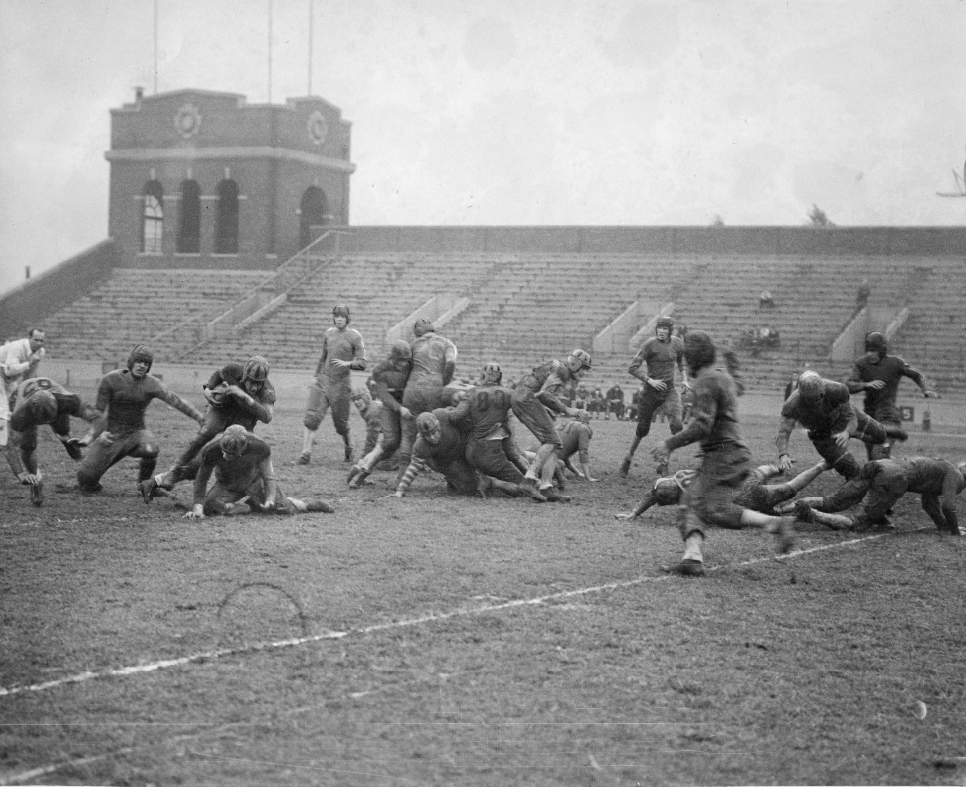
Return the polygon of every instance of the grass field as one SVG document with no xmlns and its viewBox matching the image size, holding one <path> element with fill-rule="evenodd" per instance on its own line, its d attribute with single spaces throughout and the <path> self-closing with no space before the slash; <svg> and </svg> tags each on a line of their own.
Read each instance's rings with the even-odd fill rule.
<svg viewBox="0 0 966 787">
<path fill-rule="evenodd" d="M 660 569 L 682 550 L 673 508 L 653 509 L 635 522 L 617 521 L 613 514 L 631 509 L 653 477 L 646 441 L 627 481 L 617 471 L 634 424 L 596 420 L 591 463 L 601 483 L 570 482 L 571 504 L 451 498 L 437 476 L 420 476 L 406 500 L 393 498 L 389 474 L 374 474 L 375 486 L 350 493 L 331 423 L 324 424 L 312 466 L 298 467 L 302 401 L 279 408 L 274 423 L 260 431 L 274 446 L 277 473 L 287 493 L 329 498 L 337 513 L 184 520 L 190 486 L 146 506 L 134 490 L 135 462 L 127 459 L 106 474 L 102 495 L 84 498 L 72 491 L 74 467 L 57 443 L 42 434 L 41 461 L 47 475 L 47 503 L 38 510 L 5 470 L 0 476 L 3 510 L 0 529 L 0 784 L 393 785 L 963 784 L 966 779 L 966 614 L 966 540 L 939 536 L 912 497 L 896 505 L 897 533 L 848 534 L 805 525 L 794 553 L 776 560 L 771 538 L 755 531 L 714 530 L 704 548 L 709 574 L 701 580 L 670 577 Z M 156 403 L 148 420 L 162 444 L 161 469 L 193 433 L 194 423 Z M 897 452 L 964 459 L 966 437 L 918 433 Z M 757 458 L 773 461 L 777 417 L 749 418 L 743 428 Z M 791 444 L 800 470 L 816 460 L 800 431 Z M 813 494 L 839 483 L 828 473 L 811 488 Z M 672 458 L 672 470 L 689 464 L 692 450 Z"/>
</svg>

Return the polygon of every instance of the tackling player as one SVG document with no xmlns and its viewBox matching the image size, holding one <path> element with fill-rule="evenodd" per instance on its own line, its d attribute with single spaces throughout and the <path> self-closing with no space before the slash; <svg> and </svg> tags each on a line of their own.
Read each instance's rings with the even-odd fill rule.
<svg viewBox="0 0 966 787">
<path fill-rule="evenodd" d="M 901 357 L 888 355 L 888 347 L 885 337 L 880 332 L 870 332 L 865 337 L 864 348 L 866 354 L 856 361 L 846 382 L 850 394 L 865 392 L 863 408 L 865 413 L 883 425 L 901 428 L 901 416 L 896 404 L 899 383 L 904 376 L 913 380 L 926 398 L 935 397 L 935 392 L 928 388 L 924 375 L 906 363 Z M 886 441 L 877 445 L 866 445 L 868 458 L 872 460 L 890 458 L 891 443 Z"/>
<path fill-rule="evenodd" d="M 914 457 L 900 460 L 883 459 L 870 461 L 863 466 L 859 474 L 845 483 L 829 497 L 805 497 L 794 502 L 795 510 L 801 518 L 822 523 L 833 529 L 867 530 L 882 522 L 887 511 L 906 493 L 920 494 L 922 508 L 936 525 L 939 532 L 960 536 L 957 512 L 957 497 L 966 487 L 966 462 L 955 465 L 946 460 L 936 458 Z M 857 503 L 865 497 L 862 511 L 853 515 L 835 514 Z"/>
<path fill-rule="evenodd" d="M 350 488 L 358 488 L 381 460 L 390 458 L 401 445 L 403 421 L 414 417 L 402 403 L 405 387 L 410 374 L 412 363 L 412 350 L 407 342 L 399 340 L 392 345 L 387 358 L 377 364 L 372 373 L 373 387 L 376 398 L 383 406 L 381 416 L 382 440 L 351 469 L 347 479 Z"/>
<path fill-rule="evenodd" d="M 153 361 L 153 353 L 147 346 L 139 344 L 131 352 L 126 369 L 111 371 L 102 378 L 94 405 L 101 415 L 94 427 L 95 438 L 81 463 L 77 476 L 79 486 L 82 491 L 92 493 L 101 491 L 100 479 L 109 468 L 127 456 L 139 457 L 138 491 L 141 482 L 151 477 L 155 467 L 159 450 L 154 436 L 145 426 L 145 411 L 153 399 L 158 398 L 200 424 L 204 421 L 203 416 L 194 406 L 166 388 L 157 378 L 149 374 Z"/>
<path fill-rule="evenodd" d="M 310 388 L 304 421 L 303 449 L 297 464 L 309 465 L 317 431 L 330 407 L 333 425 L 344 444 L 344 461 L 354 462 L 354 453 L 351 445 L 349 421 L 351 390 L 351 370 L 363 371 L 366 367 L 365 348 L 362 335 L 356 329 L 348 327 L 350 320 L 349 308 L 345 305 L 337 305 L 333 310 L 333 326 L 327 329 L 322 340 L 322 351 L 315 372 L 315 379 Z"/>
<path fill-rule="evenodd" d="M 737 393 L 731 376 L 724 370 L 715 369 L 716 348 L 709 335 L 702 331 L 690 331 L 684 341 L 686 361 L 694 381 L 695 406 L 693 419 L 689 425 L 652 449 L 652 455 L 660 467 L 666 465 L 672 451 L 695 442 L 701 443 L 700 464 L 687 491 L 687 505 L 680 520 L 680 528 L 685 546 L 683 557 L 670 571 L 687 576 L 702 576 L 704 572 L 701 546 L 705 538 L 705 524 L 714 524 L 729 528 L 751 527 L 764 529 L 777 537 L 779 552 L 786 552 L 792 549 L 794 516 L 770 516 L 735 503 L 736 492 L 743 487 L 750 472 L 751 454 L 741 435 L 737 418 Z"/>
<path fill-rule="evenodd" d="M 195 478 L 193 508 L 184 517 L 198 520 L 211 515 L 235 515 L 250 510 L 266 513 L 291 514 L 309 512 L 333 513 L 331 505 L 321 500 L 303 501 L 297 498 L 285 496 L 276 483 L 269 445 L 240 425 L 232 425 L 202 449 L 199 471 Z M 208 483 L 213 473 L 216 483 L 208 490 Z"/>
<path fill-rule="evenodd" d="M 45 355 L 45 333 L 38 329 L 30 329 L 27 338 L 8 342 L 0 346 L 0 450 L 4 450 L 9 441 L 8 428 L 10 416 L 9 396 L 20 380 L 35 376 L 39 364 Z"/>
<path fill-rule="evenodd" d="M 680 370 L 684 389 L 690 388 L 684 357 L 684 341 L 678 336 L 672 335 L 674 322 L 670 317 L 660 316 L 657 321 L 654 336 L 647 339 L 627 369 L 630 374 L 645 383 L 645 388 L 640 398 L 636 431 L 629 450 L 620 467 L 620 473 L 623 478 L 628 476 L 634 454 L 643 438 L 649 434 L 652 421 L 658 410 L 663 410 L 669 421 L 671 434 L 675 435 L 683 429 L 681 397 L 675 385 L 674 374 L 675 365 Z M 659 466 L 656 471 L 660 477 L 667 474 L 667 466 Z"/>
<path fill-rule="evenodd" d="M 767 480 L 781 474 L 776 465 L 762 465 L 753 470 L 744 483 L 738 488 L 733 501 L 738 506 L 770 515 L 780 512 L 775 510 L 779 504 L 790 500 L 829 467 L 822 461 L 787 482 L 776 484 L 765 484 Z M 679 505 L 697 471 L 686 469 L 679 471 L 670 477 L 659 478 L 632 512 L 615 514 L 615 519 L 626 520 L 638 517 L 655 505 L 662 506 Z M 729 527 L 734 521 L 721 526 Z"/>
<path fill-rule="evenodd" d="M 400 468 L 399 472 L 401 476 L 410 460 L 413 446 L 417 436 L 414 418 L 420 414 L 448 405 L 451 401 L 451 394 L 443 390 L 453 379 L 458 351 L 453 341 L 436 333 L 433 323 L 426 318 L 416 320 L 413 328 L 414 338 L 412 345 L 412 369 L 406 384 L 402 403 L 413 416 L 402 420 L 402 440 L 399 450 Z"/>
<path fill-rule="evenodd" d="M 10 396 L 10 406 L 12 410 L 10 421 L 10 445 L 0 450 L 5 453 L 10 467 L 21 483 L 30 485 L 31 500 L 35 506 L 42 506 L 44 499 L 44 484 L 36 454 L 39 425 L 48 424 L 73 461 L 80 461 L 82 457 L 81 447 L 87 445 L 93 437 L 92 431 L 80 439 L 70 437 L 70 416 L 78 417 L 92 424 L 98 419 L 98 412 L 90 405 L 49 378 L 43 377 L 34 377 L 23 380 Z"/>
<path fill-rule="evenodd" d="M 849 439 L 854 438 L 873 445 L 884 443 L 888 439 L 905 440 L 909 436 L 901 429 L 894 426 L 884 426 L 856 408 L 851 402 L 846 385 L 822 378 L 817 372 L 809 370 L 800 375 L 799 385 L 782 407 L 779 429 L 775 440 L 779 455 L 779 466 L 782 471 L 790 471 L 793 464 L 788 452 L 789 439 L 797 422 L 802 424 L 818 454 L 828 463 L 829 467 L 847 479 L 859 474 L 859 463 L 846 447 Z"/>
<path fill-rule="evenodd" d="M 244 364 L 233 362 L 214 372 L 203 387 L 204 396 L 208 403 L 201 426 L 194 438 L 166 473 L 156 475 L 141 482 L 139 488 L 145 503 L 149 503 L 159 489 L 171 490 L 179 481 L 195 478 L 198 468 L 197 458 L 201 449 L 212 439 L 231 425 L 239 424 L 249 431 L 253 430 L 257 422 L 270 423 L 273 417 L 276 397 L 273 385 L 268 379 L 270 369 L 268 361 L 261 356 L 253 356 Z"/>
<path fill-rule="evenodd" d="M 514 414 L 529 430 L 540 444 L 534 459 L 525 475 L 526 482 L 539 486 L 539 494 L 553 496 L 553 481 L 557 463 L 555 453 L 562 444 L 550 411 L 575 418 L 588 418 L 586 411 L 568 407 L 560 400 L 561 392 L 573 381 L 579 382 L 591 368 L 592 362 L 591 356 L 583 349 L 574 349 L 564 362 L 554 359 L 537 366 L 516 385 L 511 395 L 511 406 Z"/>
<path fill-rule="evenodd" d="M 382 438 L 382 412 L 385 405 L 380 401 L 373 400 L 367 387 L 358 387 L 353 390 L 351 399 L 353 405 L 359 413 L 366 425 L 366 440 L 361 455 L 366 456 L 373 450 Z"/>
</svg>

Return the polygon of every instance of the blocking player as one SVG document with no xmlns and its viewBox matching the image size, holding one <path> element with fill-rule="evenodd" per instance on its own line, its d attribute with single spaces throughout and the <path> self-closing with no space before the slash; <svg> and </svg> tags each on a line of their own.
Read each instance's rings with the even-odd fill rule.
<svg viewBox="0 0 966 787">
<path fill-rule="evenodd" d="M 553 359 L 533 368 L 513 389 L 511 403 L 513 413 L 529 430 L 540 444 L 534 459 L 525 475 L 526 482 L 537 486 L 541 496 L 553 495 L 553 481 L 557 464 L 555 453 L 562 444 L 550 412 L 582 419 L 588 417 L 586 411 L 566 406 L 561 400 L 561 392 L 572 382 L 579 382 L 591 368 L 592 360 L 590 354 L 581 349 L 574 349 L 563 362 Z"/>
<path fill-rule="evenodd" d="M 204 417 L 194 406 L 166 388 L 159 379 L 149 374 L 153 361 L 153 353 L 146 345 L 140 344 L 134 347 L 127 362 L 127 368 L 111 371 L 103 377 L 99 385 L 95 405 L 101 415 L 94 426 L 96 436 L 81 463 L 77 475 L 79 487 L 83 492 L 94 493 L 101 491 L 100 479 L 109 468 L 125 457 L 130 456 L 139 458 L 138 491 L 141 483 L 151 477 L 156 465 L 159 448 L 154 436 L 145 426 L 145 411 L 153 399 L 159 399 L 202 425 Z"/>
<path fill-rule="evenodd" d="M 797 422 L 802 424 L 818 454 L 828 463 L 829 467 L 847 479 L 859 474 L 859 463 L 846 447 L 850 438 L 858 439 L 869 445 L 881 445 L 888 439 L 905 440 L 908 436 L 901 428 L 883 425 L 859 410 L 851 402 L 846 385 L 822 378 L 817 372 L 809 370 L 800 375 L 799 385 L 782 407 L 781 420 L 775 442 L 779 453 L 779 468 L 785 472 L 790 471 L 793 464 L 788 452 L 789 439 Z"/>
<path fill-rule="evenodd" d="M 966 487 L 966 462 L 955 465 L 944 459 L 920 457 L 899 460 L 884 459 L 870 461 L 863 466 L 859 474 L 848 481 L 828 497 L 805 497 L 794 502 L 794 509 L 801 518 L 819 522 L 831 528 L 864 531 L 883 522 L 883 517 L 905 493 L 920 494 L 922 508 L 935 524 L 939 532 L 957 536 L 961 535 L 958 523 L 957 497 Z M 839 515 L 834 512 L 841 512 L 864 499 L 863 507 L 857 514 Z"/>
<path fill-rule="evenodd" d="M 600 480 L 591 476 L 589 461 L 589 445 L 593 435 L 593 429 L 580 419 L 562 418 L 558 419 L 557 430 L 561 441 L 561 445 L 556 454 L 559 461 L 576 476 L 590 482 L 595 483 Z M 575 466 L 573 460 L 575 455 L 580 463 L 580 468 Z"/>
<path fill-rule="evenodd" d="M 250 510 L 266 513 L 290 514 L 309 512 L 332 513 L 334 509 L 323 500 L 303 501 L 297 498 L 286 496 L 277 485 L 269 445 L 237 423 L 229 428 L 202 448 L 198 474 L 195 478 L 193 508 L 184 517 L 192 519 L 201 519 L 211 515 L 236 515 Z M 209 491 L 207 487 L 213 473 L 216 482 Z"/>
<path fill-rule="evenodd" d="M 416 419 L 418 435 L 413 447 L 411 459 L 399 481 L 395 495 L 401 498 L 405 496 L 415 478 L 428 467 L 443 475 L 448 489 L 456 494 L 471 496 L 476 495 L 484 497 L 491 491 L 496 490 L 513 497 L 532 494 L 518 485 L 485 475 L 466 460 L 466 439 L 451 419 L 452 412 L 445 408 L 439 408 L 431 412 L 419 414 Z"/>
<path fill-rule="evenodd" d="M 698 441 L 701 449 L 700 464 L 688 489 L 680 527 L 685 547 L 682 560 L 668 570 L 684 576 L 702 576 L 704 572 L 702 549 L 706 524 L 716 524 L 723 527 L 751 527 L 764 529 L 777 537 L 779 552 L 787 552 L 792 548 L 794 516 L 771 516 L 736 504 L 734 498 L 751 471 L 751 454 L 741 435 L 737 417 L 737 391 L 728 371 L 715 369 L 716 348 L 709 335 L 702 331 L 690 331 L 684 340 L 686 361 L 694 383 L 695 405 L 693 419 L 689 425 L 652 449 L 652 455 L 660 467 L 666 465 L 672 451 Z"/>
<path fill-rule="evenodd" d="M 539 502 L 560 498 L 552 489 L 549 497 L 538 492 L 535 487 L 524 483 L 524 473 L 528 468 L 526 460 L 521 456 L 514 443 L 509 426 L 512 393 L 502 386 L 502 370 L 498 363 L 490 362 L 485 365 L 482 371 L 479 385 L 468 392 L 463 400 L 455 407 L 450 416 L 450 421 L 465 434 L 465 457 L 468 463 L 484 475 L 510 484 Z"/>
<path fill-rule="evenodd" d="M 416 321 L 413 329 L 414 339 L 412 343 L 412 368 L 406 384 L 402 402 L 414 418 L 420 414 L 449 404 L 452 396 L 443 389 L 453 380 L 458 350 L 452 341 L 436 333 L 434 324 L 429 319 L 421 318 Z M 409 463 L 413 446 L 417 436 L 414 419 L 403 419 L 402 424 L 402 441 L 399 449 L 400 469 L 400 477 Z"/>
<path fill-rule="evenodd" d="M 366 425 L 366 440 L 362 452 L 362 456 L 368 455 L 376 446 L 382 438 L 382 412 L 384 405 L 381 401 L 373 400 L 368 387 L 360 386 L 353 389 L 351 400 L 353 405 L 359 413 Z"/>
<path fill-rule="evenodd" d="M 334 427 L 344 444 L 344 461 L 354 462 L 354 453 L 351 445 L 349 421 L 351 392 L 351 370 L 361 371 L 366 368 L 365 346 L 361 332 L 349 327 L 350 315 L 348 305 L 337 305 L 333 310 L 333 326 L 327 329 L 322 340 L 322 351 L 316 368 L 314 381 L 310 388 L 304 423 L 303 449 L 297 464 L 309 465 L 316 434 L 327 412 L 331 409 L 331 416 Z"/>
<path fill-rule="evenodd" d="M 159 489 L 170 490 L 180 481 L 194 478 L 198 469 L 197 457 L 200 451 L 210 440 L 230 426 L 237 424 L 251 432 L 258 422 L 269 424 L 273 417 L 276 397 L 273 385 L 268 379 L 270 369 L 268 361 L 263 356 L 253 356 L 244 364 L 232 362 L 214 372 L 202 388 L 207 404 L 200 430 L 166 473 L 156 475 L 138 484 L 145 503 L 149 503 Z"/>
<path fill-rule="evenodd" d="M 98 418 L 98 412 L 78 396 L 47 377 L 34 377 L 23 380 L 14 390 L 10 397 L 11 416 L 10 421 L 10 445 L 0 450 L 5 453 L 10 467 L 22 484 L 30 485 L 31 502 L 40 507 L 44 500 L 44 484 L 36 454 L 39 425 L 48 424 L 73 461 L 80 461 L 82 457 L 81 447 L 87 445 L 93 437 L 92 431 L 80 439 L 70 436 L 70 416 L 80 418 L 92 425 Z"/>
<path fill-rule="evenodd" d="M 45 354 L 45 333 L 39 329 L 33 328 L 29 330 L 27 338 L 8 342 L 0 346 L 0 450 L 4 449 L 9 442 L 8 426 L 10 417 L 9 396 L 20 380 L 36 376 L 36 371 Z"/>
<path fill-rule="evenodd" d="M 871 332 L 866 335 L 864 343 L 865 355 L 856 361 L 846 382 L 849 392 L 853 394 L 865 391 L 863 409 L 866 414 L 885 426 L 901 428 L 901 415 L 896 403 L 899 384 L 904 376 L 914 381 L 926 398 L 935 397 L 935 392 L 929 388 L 923 373 L 907 364 L 901 357 L 888 354 L 888 347 L 885 337 L 880 332 Z M 892 441 L 887 440 L 879 445 L 866 445 L 868 458 L 872 460 L 890 458 Z"/>
<path fill-rule="evenodd" d="M 762 465 L 753 470 L 743 484 L 737 489 L 733 502 L 738 506 L 770 515 L 789 512 L 776 510 L 780 503 L 790 500 L 828 468 L 823 460 L 787 482 L 767 485 L 766 481 L 780 474 L 779 468 L 774 465 Z M 615 514 L 615 519 L 626 520 L 638 517 L 655 505 L 664 506 L 679 505 L 696 473 L 690 469 L 683 469 L 670 477 L 658 478 L 632 512 Z M 732 522 L 723 526 L 728 527 Z"/>
<path fill-rule="evenodd" d="M 670 317 L 660 316 L 657 321 L 654 336 L 647 339 L 627 369 L 630 374 L 645 383 L 645 388 L 640 398 L 636 431 L 629 450 L 620 467 L 620 473 L 623 478 L 628 476 L 634 454 L 643 438 L 647 436 L 656 413 L 661 409 L 668 418 L 671 434 L 675 435 L 683 429 L 681 397 L 675 385 L 675 365 L 681 372 L 682 386 L 686 389 L 690 387 L 684 356 L 684 341 L 678 336 L 672 335 L 674 324 Z M 659 466 L 656 471 L 660 477 L 667 474 L 667 466 Z"/>
<path fill-rule="evenodd" d="M 373 388 L 376 398 L 383 406 L 381 416 L 382 440 L 356 464 L 350 470 L 347 481 L 350 488 L 358 488 L 381 460 L 390 458 L 401 445 L 403 422 L 414 417 L 406 406 L 402 405 L 403 396 L 412 365 L 412 350 L 407 342 L 400 340 L 392 344 L 387 358 L 377 364 L 372 372 Z"/>
</svg>

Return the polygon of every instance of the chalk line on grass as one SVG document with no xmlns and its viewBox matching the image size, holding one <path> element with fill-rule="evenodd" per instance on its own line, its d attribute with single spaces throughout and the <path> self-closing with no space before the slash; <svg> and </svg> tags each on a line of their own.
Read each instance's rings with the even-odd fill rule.
<svg viewBox="0 0 966 787">
<path fill-rule="evenodd" d="M 477 607 L 463 607 L 448 612 L 430 613 L 421 616 L 386 622 L 343 631 L 328 631 L 313 635 L 253 644 L 235 648 L 214 649 L 177 658 L 98 671 L 88 671 L 41 683 L 20 686 L 0 687 L 0 698 L 30 692 L 39 692 L 99 678 L 116 677 L 149 673 L 199 662 L 210 661 L 232 656 L 249 654 L 365 635 L 469 616 L 543 605 L 553 601 L 608 591 L 624 589 L 651 582 L 667 581 L 675 577 L 666 574 L 658 576 L 644 576 L 631 580 L 621 581 L 554 593 L 527 599 L 518 599 Z M 730 568 L 740 568 L 762 563 L 787 560 L 837 548 L 851 546 L 883 537 L 892 533 L 881 533 L 795 551 L 786 555 L 761 557 L 737 563 L 725 564 L 706 569 L 710 572 Z"/>
</svg>

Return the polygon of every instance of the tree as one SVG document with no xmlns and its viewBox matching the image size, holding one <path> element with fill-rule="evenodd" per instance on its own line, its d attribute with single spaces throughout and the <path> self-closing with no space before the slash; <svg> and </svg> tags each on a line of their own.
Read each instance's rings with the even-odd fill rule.
<svg viewBox="0 0 966 787">
<path fill-rule="evenodd" d="M 820 209 L 814 202 L 812 208 L 808 214 L 809 222 L 808 226 L 815 228 L 832 228 L 836 226 L 836 224 L 830 220 L 825 212 Z"/>
</svg>

